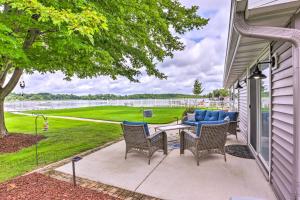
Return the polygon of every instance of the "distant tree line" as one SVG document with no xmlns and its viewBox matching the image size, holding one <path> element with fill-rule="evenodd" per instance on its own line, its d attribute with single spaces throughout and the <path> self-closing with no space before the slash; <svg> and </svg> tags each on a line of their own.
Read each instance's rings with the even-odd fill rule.
<svg viewBox="0 0 300 200">
<path fill-rule="evenodd" d="M 228 97 L 229 95 L 229 90 L 222 88 L 220 89 L 216 89 L 206 95 L 205 96 L 205 97 L 209 98 L 213 98 Z"/>
<path fill-rule="evenodd" d="M 202 94 L 204 90 L 202 82 L 197 79 L 194 82 L 193 89 L 193 93 L 196 97 L 209 98 L 218 98 L 218 99 L 222 98 L 230 96 L 229 95 L 229 90 L 223 88 L 219 89 L 216 89 L 209 93 L 205 95 L 200 95 Z"/>
<path fill-rule="evenodd" d="M 25 100 L 35 101 L 42 100 L 107 100 L 128 99 L 156 99 L 187 98 L 196 98 L 196 96 L 195 95 L 183 94 L 139 94 L 125 95 L 105 94 L 89 95 L 81 96 L 70 94 L 55 94 L 47 93 L 27 94 L 23 94 L 11 93 L 6 100 L 8 101 Z"/>
</svg>

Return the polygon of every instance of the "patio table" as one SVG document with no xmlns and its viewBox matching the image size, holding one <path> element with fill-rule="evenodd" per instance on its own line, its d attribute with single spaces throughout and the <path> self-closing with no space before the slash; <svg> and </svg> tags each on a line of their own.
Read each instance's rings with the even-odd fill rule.
<svg viewBox="0 0 300 200">
<path fill-rule="evenodd" d="M 167 131 L 176 130 L 178 130 L 179 135 L 181 130 L 182 130 L 194 128 L 193 126 L 182 124 L 177 124 L 175 125 L 171 125 L 161 126 L 155 127 L 155 131 L 165 131 L 167 134 Z M 177 139 L 177 137 L 175 138 L 171 136 L 171 138 L 170 139 L 168 135 L 168 148 L 174 149 L 175 148 L 179 148 L 180 141 L 179 140 L 178 141 L 179 137 Z"/>
<path fill-rule="evenodd" d="M 188 130 L 192 128 L 193 128 L 193 126 L 182 124 L 175 124 L 177 125 L 173 125 L 161 126 L 155 127 L 155 131 L 166 131 L 175 130 L 179 130 L 179 131 L 181 130 L 188 129 Z"/>
</svg>

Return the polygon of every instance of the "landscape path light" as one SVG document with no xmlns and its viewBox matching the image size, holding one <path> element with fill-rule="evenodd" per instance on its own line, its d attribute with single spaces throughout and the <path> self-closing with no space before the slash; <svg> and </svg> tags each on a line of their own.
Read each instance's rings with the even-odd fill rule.
<svg viewBox="0 0 300 200">
<path fill-rule="evenodd" d="M 76 178 L 75 167 L 75 163 L 82 159 L 81 157 L 77 156 L 73 158 L 72 161 L 72 165 L 73 179 L 73 185 L 75 188 L 76 184 Z"/>
</svg>

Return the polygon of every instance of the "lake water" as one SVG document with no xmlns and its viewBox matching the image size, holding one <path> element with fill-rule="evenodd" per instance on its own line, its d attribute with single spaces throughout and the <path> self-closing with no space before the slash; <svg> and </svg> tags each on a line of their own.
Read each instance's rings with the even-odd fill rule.
<svg viewBox="0 0 300 200">
<path fill-rule="evenodd" d="M 98 106 L 123 106 L 146 107 L 179 107 L 198 106 L 200 105 L 206 107 L 214 106 L 215 107 L 228 107 L 230 102 L 211 101 L 207 99 L 136 99 L 134 100 L 78 100 L 56 101 L 23 101 L 5 102 L 5 110 L 11 112 L 15 111 L 38 110 L 54 109 L 73 108 L 85 107 Z"/>
</svg>

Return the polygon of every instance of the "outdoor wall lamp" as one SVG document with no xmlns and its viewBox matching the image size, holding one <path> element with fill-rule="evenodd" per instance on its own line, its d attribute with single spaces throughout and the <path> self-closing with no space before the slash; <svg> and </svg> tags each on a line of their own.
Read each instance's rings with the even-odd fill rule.
<svg viewBox="0 0 300 200">
<path fill-rule="evenodd" d="M 241 86 L 239 80 L 236 85 L 235 89 L 242 89 L 244 87 Z"/>
<path fill-rule="evenodd" d="M 261 79 L 265 79 L 266 77 L 259 68 L 259 64 L 258 62 L 255 66 L 255 69 L 251 75 L 250 75 L 248 79 L 254 79 L 256 80 Z"/>
<path fill-rule="evenodd" d="M 255 64 L 255 68 L 251 75 L 250 75 L 248 79 L 253 79 L 257 80 L 259 79 L 263 79 L 267 78 L 266 75 L 265 76 L 259 68 L 259 65 L 264 64 L 271 64 L 272 69 L 274 67 L 276 63 L 276 59 L 275 56 L 272 56 L 270 61 L 258 62 Z"/>
</svg>

